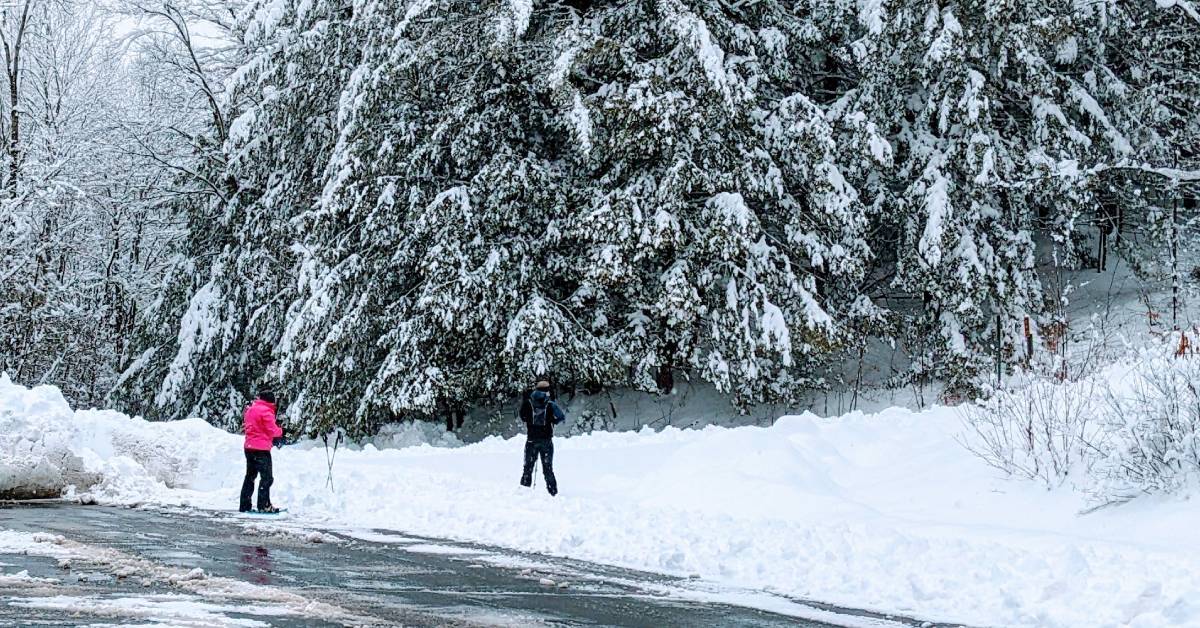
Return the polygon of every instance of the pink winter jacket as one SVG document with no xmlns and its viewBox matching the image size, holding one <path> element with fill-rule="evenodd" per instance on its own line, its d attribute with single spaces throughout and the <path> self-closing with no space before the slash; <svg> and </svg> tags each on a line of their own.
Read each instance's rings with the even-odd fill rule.
<svg viewBox="0 0 1200 628">
<path fill-rule="evenodd" d="M 271 451 L 273 439 L 282 436 L 283 432 L 276 422 L 276 405 L 258 398 L 246 410 L 244 415 L 245 449 L 255 451 Z"/>
</svg>

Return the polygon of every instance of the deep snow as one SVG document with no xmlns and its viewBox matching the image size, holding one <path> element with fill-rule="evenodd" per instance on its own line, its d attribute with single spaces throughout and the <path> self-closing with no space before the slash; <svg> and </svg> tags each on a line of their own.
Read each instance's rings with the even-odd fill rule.
<svg viewBox="0 0 1200 628">
<path fill-rule="evenodd" d="M 938 407 L 918 413 L 898 409 L 822 420 L 812 415 L 784 417 L 771 426 L 590 434 L 557 440 L 555 464 L 562 494 L 551 499 L 540 484 L 533 490 L 517 487 L 523 440 L 493 438 L 458 448 L 423 446 L 381 450 L 373 446 L 337 452 L 329 489 L 326 452 L 320 447 L 276 450 L 274 501 L 306 521 L 453 538 L 704 578 L 848 606 L 979 625 L 1048 626 L 1200 626 L 1200 508 L 1188 499 L 1146 499 L 1080 516 L 1085 499 L 1069 489 L 1048 492 L 1032 483 L 1002 479 L 955 441 L 965 435 L 958 410 Z M 242 469 L 241 439 L 196 421 L 156 425 L 105 411 L 72 411 L 55 388 L 24 389 L 0 377 L 0 490 L 35 487 L 54 492 L 74 483 L 68 494 L 112 504 L 157 503 L 229 510 L 235 507 Z"/>
</svg>

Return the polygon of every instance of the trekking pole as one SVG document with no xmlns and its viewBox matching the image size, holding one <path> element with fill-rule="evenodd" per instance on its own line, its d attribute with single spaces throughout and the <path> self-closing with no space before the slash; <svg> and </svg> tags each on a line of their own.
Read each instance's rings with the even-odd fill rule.
<svg viewBox="0 0 1200 628">
<path fill-rule="evenodd" d="M 335 430 L 336 436 L 333 447 L 332 453 L 330 452 L 328 438 L 328 434 L 323 434 L 322 439 L 324 443 L 327 460 L 327 466 L 328 470 L 327 479 L 327 485 L 331 492 L 334 491 L 334 487 L 332 470 L 337 449 L 343 438 L 341 430 Z"/>
<path fill-rule="evenodd" d="M 322 434 L 321 438 L 323 442 L 325 454 L 326 455 L 328 472 L 327 479 L 327 487 L 332 488 L 332 465 L 329 451 L 328 434 Z"/>
</svg>

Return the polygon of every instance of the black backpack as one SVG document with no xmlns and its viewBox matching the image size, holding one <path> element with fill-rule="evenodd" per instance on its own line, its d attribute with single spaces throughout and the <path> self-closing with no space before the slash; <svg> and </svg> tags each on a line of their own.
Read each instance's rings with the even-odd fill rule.
<svg viewBox="0 0 1200 628">
<path fill-rule="evenodd" d="M 547 423 L 547 415 L 551 401 L 547 400 L 539 407 L 532 398 L 529 400 L 531 407 L 531 424 L 537 426 L 545 426 Z"/>
</svg>

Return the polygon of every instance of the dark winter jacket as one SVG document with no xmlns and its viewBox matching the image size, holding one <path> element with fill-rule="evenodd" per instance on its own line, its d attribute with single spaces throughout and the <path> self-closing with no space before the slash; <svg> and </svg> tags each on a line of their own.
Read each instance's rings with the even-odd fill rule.
<svg viewBox="0 0 1200 628">
<path fill-rule="evenodd" d="M 527 436 L 529 440 L 540 440 L 553 438 L 553 425 L 563 422 L 566 418 L 564 413 L 556 402 L 551 401 L 548 393 L 541 390 L 535 390 L 523 401 L 519 411 L 520 418 L 527 425 Z M 547 408 L 547 418 L 552 419 L 541 426 L 533 424 L 534 408 L 543 408 Z"/>
</svg>

